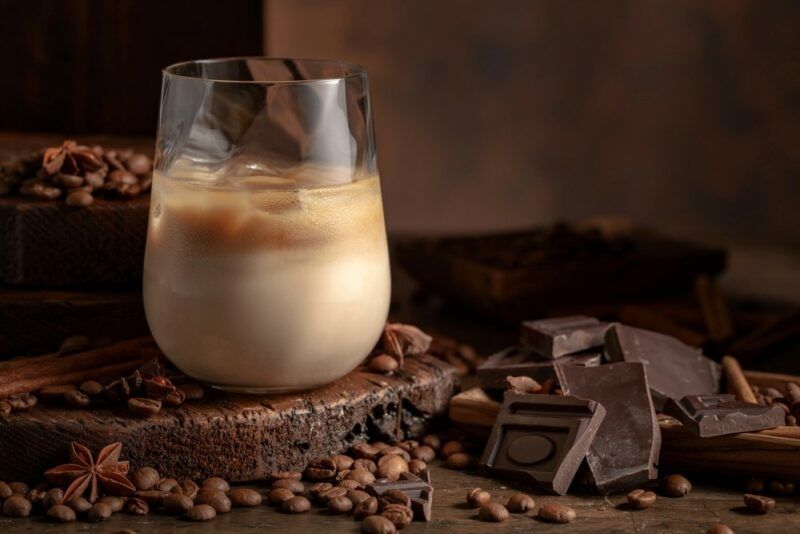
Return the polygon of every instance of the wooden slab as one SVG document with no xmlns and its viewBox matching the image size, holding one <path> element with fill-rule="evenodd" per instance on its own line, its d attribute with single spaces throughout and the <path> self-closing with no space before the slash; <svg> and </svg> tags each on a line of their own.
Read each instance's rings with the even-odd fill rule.
<svg viewBox="0 0 800 534">
<path fill-rule="evenodd" d="M 428 430 L 438 417 L 446 415 L 449 400 L 458 386 L 458 380 L 451 365 L 431 356 L 418 358 L 408 358 L 401 372 L 389 378 L 359 369 L 331 385 L 302 395 L 252 396 L 213 392 L 205 399 L 167 410 L 149 419 L 136 418 L 126 410 L 108 408 L 81 410 L 42 406 L 0 420 L 0 480 L 39 481 L 44 470 L 64 460 L 69 441 L 78 441 L 96 450 L 112 441 L 122 441 L 125 455 L 134 468 L 149 465 L 173 476 L 200 479 L 210 476 L 220 476 L 232 481 L 263 480 L 270 471 L 302 468 L 308 460 L 344 451 L 356 442 L 368 439 L 393 440 L 420 436 Z"/>
</svg>

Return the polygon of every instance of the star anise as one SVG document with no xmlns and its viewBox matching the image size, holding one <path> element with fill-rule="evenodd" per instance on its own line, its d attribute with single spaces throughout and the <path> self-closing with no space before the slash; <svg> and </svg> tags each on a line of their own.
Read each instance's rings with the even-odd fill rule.
<svg viewBox="0 0 800 534">
<path fill-rule="evenodd" d="M 89 490 L 87 499 L 93 503 L 98 499 L 101 490 L 106 495 L 124 496 L 135 492 L 136 488 L 126 477 L 129 467 L 129 462 L 119 460 L 122 448 L 121 443 L 117 442 L 104 447 L 99 453 L 96 461 L 88 448 L 76 442 L 72 442 L 70 446 L 70 462 L 56 467 L 45 472 L 45 477 L 52 483 L 56 485 L 68 485 L 62 500 L 66 502 L 75 497 L 82 496 Z"/>
<path fill-rule="evenodd" d="M 176 393 L 176 388 L 169 378 L 165 376 L 166 371 L 157 358 L 153 359 L 143 364 L 128 377 L 123 377 L 110 383 L 106 387 L 107 396 L 113 401 L 122 402 L 134 396 L 145 396 L 152 399 L 163 400 Z"/>
<path fill-rule="evenodd" d="M 404 356 L 412 356 L 425 354 L 430 347 L 432 338 L 417 327 L 410 325 L 399 323 L 386 323 L 382 337 L 383 351 L 397 358 L 402 367 Z"/>
<path fill-rule="evenodd" d="M 88 147 L 83 145 L 78 145 L 74 140 L 67 140 L 58 147 L 47 148 L 44 152 L 42 159 L 42 169 L 48 175 L 52 176 L 58 173 L 70 175 L 76 175 L 86 173 L 95 172 L 107 166 L 99 156 Z"/>
</svg>

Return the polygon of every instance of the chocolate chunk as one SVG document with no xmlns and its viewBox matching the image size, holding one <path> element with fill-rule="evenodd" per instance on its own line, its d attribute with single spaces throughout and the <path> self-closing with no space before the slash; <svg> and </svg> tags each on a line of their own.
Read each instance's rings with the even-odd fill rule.
<svg viewBox="0 0 800 534">
<path fill-rule="evenodd" d="M 511 392 L 506 392 L 502 410 L 498 416 L 480 463 L 495 472 L 513 477 L 530 484 L 562 495 L 566 493 L 606 413 L 604 407 L 594 401 L 564 396 L 529 394 L 524 395 Z"/>
<path fill-rule="evenodd" d="M 665 409 L 666 413 L 678 419 L 692 432 L 702 437 L 708 437 L 767 429 L 783 425 L 785 416 L 784 410 L 779 406 L 764 406 L 737 401 L 734 395 L 725 394 L 715 395 L 689 395 L 677 402 L 669 398 Z"/>
<path fill-rule="evenodd" d="M 556 376 L 553 369 L 555 360 L 539 356 L 526 349 L 518 347 L 509 347 L 489 357 L 486 362 L 477 368 L 477 375 L 482 387 L 489 389 L 506 389 L 506 376 L 528 376 L 541 383 Z M 601 364 L 601 353 L 592 351 L 559 357 L 557 363 L 591 366 Z"/>
<path fill-rule="evenodd" d="M 688 395 L 702 395 L 718 393 L 721 372 L 718 364 L 703 355 L 701 350 L 691 347 L 672 337 L 641 329 L 615 324 L 606 333 L 606 350 L 611 362 L 640 362 L 645 364 L 654 404 L 657 411 L 663 412 L 668 397 L 677 401 Z"/>
<path fill-rule="evenodd" d="M 521 345 L 544 357 L 553 359 L 597 347 L 601 347 L 604 343 L 604 337 L 609 324 L 588 316 L 571 316 L 523 322 L 521 332 Z"/>
<path fill-rule="evenodd" d="M 604 492 L 616 491 L 636 486 L 656 478 L 657 474 L 656 464 L 659 456 L 661 440 L 660 431 L 648 388 L 648 377 L 643 364 L 623 362 L 592 367 L 566 366 L 559 365 L 555 367 L 561 387 L 565 394 L 595 401 L 603 405 L 607 413 L 585 457 L 598 489 Z"/>
<path fill-rule="evenodd" d="M 402 473 L 397 481 L 390 481 L 387 479 L 378 479 L 374 483 L 366 485 L 366 491 L 376 497 L 380 497 L 389 490 L 400 490 L 408 496 L 411 502 L 410 506 L 413 512 L 414 518 L 419 520 L 430 521 L 432 516 L 432 508 L 433 488 L 430 482 L 430 472 L 426 470 L 421 477 L 410 473 Z"/>
</svg>

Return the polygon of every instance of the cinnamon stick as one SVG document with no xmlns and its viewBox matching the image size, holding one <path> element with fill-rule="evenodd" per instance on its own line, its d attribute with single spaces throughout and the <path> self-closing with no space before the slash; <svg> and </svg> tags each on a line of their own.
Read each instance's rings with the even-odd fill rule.
<svg viewBox="0 0 800 534">
<path fill-rule="evenodd" d="M 722 369 L 726 382 L 727 390 L 735 395 L 740 401 L 756 404 L 758 403 L 750 385 L 741 368 L 737 360 L 729 355 L 722 358 Z"/>
<path fill-rule="evenodd" d="M 767 429 L 755 432 L 756 434 L 777 437 L 800 439 L 800 426 L 782 426 L 771 429 Z"/>
</svg>

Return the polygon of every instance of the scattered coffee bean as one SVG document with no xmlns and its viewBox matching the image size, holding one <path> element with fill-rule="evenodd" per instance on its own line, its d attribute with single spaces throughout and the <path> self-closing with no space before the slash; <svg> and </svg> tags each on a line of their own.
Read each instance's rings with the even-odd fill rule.
<svg viewBox="0 0 800 534">
<path fill-rule="evenodd" d="M 370 359 L 368 366 L 369 370 L 377 373 L 386 374 L 391 374 L 399 368 L 399 362 L 395 358 L 387 354 L 380 354 Z"/>
<path fill-rule="evenodd" d="M 397 530 L 392 521 L 382 516 L 372 515 L 364 518 L 361 527 L 361 532 L 365 534 L 396 534 Z"/>
<path fill-rule="evenodd" d="M 8 484 L 2 481 L 0 481 L 0 501 L 1 501 L 9 497 L 14 493 L 13 491 Z"/>
<path fill-rule="evenodd" d="M 357 519 L 363 519 L 363 518 L 377 514 L 379 507 L 379 503 L 377 497 L 368 496 L 368 498 L 362 500 L 355 506 L 354 514 Z"/>
<path fill-rule="evenodd" d="M 310 462 L 306 468 L 304 474 L 309 480 L 325 480 L 333 478 L 336 474 L 337 468 L 335 462 L 330 458 L 320 458 Z"/>
<path fill-rule="evenodd" d="M 10 403 L 8 401 L 4 400 L 0 400 L 0 416 L 9 416 L 12 411 L 12 407 Z"/>
<path fill-rule="evenodd" d="M 304 484 L 298 480 L 288 479 L 283 479 L 277 480 L 272 484 L 272 489 L 283 488 L 288 489 L 294 493 L 299 494 L 304 491 Z"/>
<path fill-rule="evenodd" d="M 198 494 L 194 504 L 206 504 L 212 506 L 218 514 L 230 512 L 231 506 L 231 501 L 224 491 L 213 489 L 201 489 Z"/>
<path fill-rule="evenodd" d="M 358 481 L 351 479 L 346 479 L 341 481 L 338 485 L 348 490 L 352 490 L 357 489 L 363 487 Z"/>
<path fill-rule="evenodd" d="M 440 456 L 444 459 L 455 453 L 461 453 L 466 452 L 461 442 L 455 441 L 450 441 L 441 446 L 439 452 Z"/>
<path fill-rule="evenodd" d="M 441 439 L 437 435 L 433 434 L 427 434 L 422 439 L 422 444 L 428 446 L 437 451 L 441 448 L 442 444 Z"/>
<path fill-rule="evenodd" d="M 318 494 L 318 499 L 322 502 L 326 502 L 331 499 L 336 498 L 343 496 L 346 496 L 347 490 L 341 487 L 334 487 Z"/>
<path fill-rule="evenodd" d="M 411 455 L 412 459 L 421 460 L 428 463 L 434 460 L 436 456 L 435 450 L 429 446 L 425 445 L 422 445 L 411 451 Z"/>
<path fill-rule="evenodd" d="M 409 472 L 417 476 L 419 476 L 423 473 L 428 469 L 427 463 L 421 460 L 413 459 L 408 463 L 408 468 Z"/>
<path fill-rule="evenodd" d="M 91 522 L 99 522 L 107 520 L 112 514 L 112 510 L 110 506 L 106 503 L 98 502 L 93 505 L 87 512 L 87 519 Z"/>
<path fill-rule="evenodd" d="M 374 474 L 377 469 L 377 465 L 374 461 L 367 459 L 356 459 L 351 467 L 351 471 L 363 470 Z"/>
<path fill-rule="evenodd" d="M 322 493 L 326 492 L 334 487 L 332 483 L 324 482 L 322 483 L 316 483 L 312 485 L 309 489 L 309 494 L 315 499 L 319 498 Z"/>
<path fill-rule="evenodd" d="M 147 515 L 149 512 L 149 505 L 142 499 L 133 497 L 127 500 L 124 505 L 125 512 L 131 515 Z"/>
<path fill-rule="evenodd" d="M 123 508 L 126 501 L 125 498 L 117 496 L 103 496 L 98 502 L 106 504 L 111 508 L 112 513 L 120 512 Z"/>
<path fill-rule="evenodd" d="M 357 481 L 361 486 L 366 486 L 375 482 L 376 478 L 371 472 L 363 470 L 358 469 L 356 470 L 351 470 L 346 477 L 346 479 L 353 480 Z"/>
<path fill-rule="evenodd" d="M 445 464 L 448 468 L 456 470 L 463 470 L 472 468 L 475 462 L 474 458 L 468 454 L 459 452 L 448 455 L 445 461 Z"/>
<path fill-rule="evenodd" d="M 358 506 L 362 502 L 370 498 L 370 495 L 366 492 L 362 490 L 358 489 L 353 489 L 348 491 L 346 495 L 348 499 L 349 499 L 353 502 L 354 506 Z"/>
<path fill-rule="evenodd" d="M 2 511 L 5 516 L 12 517 L 27 517 L 30 515 L 32 508 L 32 503 L 23 496 L 19 494 L 14 494 L 3 501 Z"/>
<path fill-rule="evenodd" d="M 352 447 L 350 451 L 353 457 L 357 459 L 365 459 L 374 461 L 377 457 L 380 451 L 380 449 L 373 444 L 362 443 L 358 443 Z"/>
<path fill-rule="evenodd" d="M 759 514 L 765 514 L 772 510 L 775 505 L 775 500 L 764 496 L 750 494 L 745 494 L 743 498 L 745 506 L 752 511 Z"/>
<path fill-rule="evenodd" d="M 396 528 L 400 530 L 408 526 L 413 519 L 413 512 L 409 507 L 397 504 L 390 504 L 384 508 L 381 515 L 393 523 Z"/>
<path fill-rule="evenodd" d="M 663 494 L 669 497 L 679 498 L 688 495 L 692 489 L 692 486 L 689 480 L 681 475 L 674 474 L 666 477 L 661 481 L 661 490 Z"/>
<path fill-rule="evenodd" d="M 252 507 L 260 505 L 262 502 L 262 496 L 258 491 L 247 488 L 236 488 L 229 491 L 228 496 L 233 507 Z"/>
<path fill-rule="evenodd" d="M 707 530 L 707 534 L 734 534 L 733 529 L 727 525 L 720 523 L 715 523 Z"/>
<path fill-rule="evenodd" d="M 140 397 L 134 397 L 127 400 L 128 407 L 134 414 L 146 417 L 152 416 L 160 412 L 163 403 L 159 400 Z"/>
<path fill-rule="evenodd" d="M 71 522 L 76 520 L 76 514 L 74 510 L 68 506 L 62 504 L 58 504 L 48 508 L 46 514 L 53 521 L 61 523 Z"/>
<path fill-rule="evenodd" d="M 327 500 L 327 506 L 329 511 L 334 514 L 346 514 L 352 511 L 353 507 L 353 502 L 345 496 L 341 496 Z"/>
<path fill-rule="evenodd" d="M 292 498 L 295 497 L 295 493 L 289 489 L 285 488 L 277 488 L 272 490 L 268 493 L 267 498 L 268 502 L 272 504 L 279 505 Z"/>
<path fill-rule="evenodd" d="M 59 488 L 55 488 L 48 490 L 42 498 L 41 503 L 43 510 L 47 511 L 54 506 L 63 504 L 63 500 L 64 494 L 63 490 Z"/>
<path fill-rule="evenodd" d="M 67 405 L 80 408 L 85 407 L 90 405 L 91 403 L 90 397 L 86 394 L 82 392 L 77 389 L 72 389 L 65 393 L 64 394 L 64 399 Z"/>
<path fill-rule="evenodd" d="M 484 521 L 493 522 L 502 522 L 508 519 L 509 513 L 507 509 L 501 504 L 494 502 L 489 502 L 482 505 L 478 513 L 480 519 Z"/>
<path fill-rule="evenodd" d="M 534 499 L 525 493 L 517 492 L 510 497 L 506 507 L 510 513 L 525 513 L 533 509 L 535 505 Z"/>
<path fill-rule="evenodd" d="M 23 411 L 29 409 L 33 407 L 37 404 L 37 397 L 28 393 L 17 395 L 9 397 L 5 400 L 11 407 L 13 411 Z"/>
<path fill-rule="evenodd" d="M 282 471 L 278 472 L 270 472 L 268 479 L 273 483 L 279 480 L 289 479 L 292 480 L 297 480 L 299 481 L 302 477 L 302 473 L 294 471 Z"/>
<path fill-rule="evenodd" d="M 92 503 L 91 503 L 85 498 L 81 496 L 77 496 L 79 497 L 74 497 L 65 503 L 68 506 L 74 510 L 77 514 L 81 514 L 86 512 L 92 507 Z"/>
<path fill-rule="evenodd" d="M 399 504 L 410 508 L 411 502 L 409 496 L 404 492 L 398 489 L 390 489 L 383 493 L 378 500 L 379 500 L 379 508 L 384 509 L 391 504 Z"/>
<path fill-rule="evenodd" d="M 795 486 L 794 482 L 777 480 L 771 480 L 768 485 L 769 492 L 774 495 L 783 496 L 789 496 L 795 494 Z"/>
<path fill-rule="evenodd" d="M 94 380 L 88 380 L 79 385 L 79 390 L 82 392 L 91 397 L 96 397 L 100 396 L 104 394 L 105 390 L 104 386 L 100 383 Z"/>
<path fill-rule="evenodd" d="M 125 165 L 130 172 L 137 175 L 145 174 L 151 170 L 151 161 L 149 157 L 144 154 L 139 153 L 135 153 L 125 161 Z"/>
<path fill-rule="evenodd" d="M 630 507 L 635 510 L 639 510 L 647 508 L 654 504 L 657 497 L 654 492 L 641 489 L 636 489 L 627 494 L 627 501 Z"/>
<path fill-rule="evenodd" d="M 337 471 L 343 471 L 349 469 L 351 469 L 354 462 L 354 460 L 352 457 L 345 455 L 336 455 L 331 458 L 336 466 Z"/>
<path fill-rule="evenodd" d="M 134 473 L 130 480 L 136 488 L 137 490 L 144 491 L 153 489 L 160 479 L 158 471 L 151 467 L 143 467 Z"/>
<path fill-rule="evenodd" d="M 68 206 L 72 207 L 76 207 L 80 208 L 87 207 L 93 203 L 94 199 L 91 193 L 83 190 L 74 190 L 69 193 L 66 197 L 65 201 Z"/>
<path fill-rule="evenodd" d="M 765 492 L 766 487 L 766 483 L 764 479 L 756 478 L 752 478 L 747 481 L 746 486 L 746 493 L 761 494 Z"/>
<path fill-rule="evenodd" d="M 194 505 L 193 500 L 186 495 L 182 494 L 171 494 L 163 499 L 163 506 L 167 513 L 175 515 L 182 515 L 189 511 Z"/>
<path fill-rule="evenodd" d="M 205 480 L 202 485 L 202 489 L 207 490 L 218 490 L 223 492 L 227 492 L 230 490 L 230 486 L 228 482 L 222 478 L 218 477 L 212 477 Z"/>
<path fill-rule="evenodd" d="M 375 474 L 376 478 L 384 478 L 393 482 L 398 480 L 401 474 L 408 472 L 408 463 L 403 457 L 396 455 L 389 455 L 381 458 L 378 464 L 377 470 Z"/>
<path fill-rule="evenodd" d="M 398 446 L 389 446 L 382 449 L 379 454 L 382 457 L 378 459 L 377 464 L 379 468 L 383 457 L 390 456 L 400 456 L 407 462 L 411 460 L 411 457 L 408 451 Z"/>
<path fill-rule="evenodd" d="M 212 506 L 205 504 L 200 504 L 192 507 L 186 514 L 186 518 L 191 521 L 199 522 L 213 520 L 217 514 L 216 510 Z"/>
<path fill-rule="evenodd" d="M 295 496 L 282 503 L 281 510 L 285 513 L 295 514 L 307 512 L 311 509 L 311 504 L 309 500 L 302 496 Z"/>
<path fill-rule="evenodd" d="M 199 490 L 199 486 L 191 479 L 184 479 L 179 483 L 180 493 L 188 497 L 193 500 L 195 499 Z M 175 488 L 173 488 L 173 492 L 177 492 Z"/>
<path fill-rule="evenodd" d="M 466 501 L 468 505 L 472 508 L 479 508 L 486 504 L 490 502 L 492 497 L 490 493 L 480 488 L 473 488 L 466 493 Z"/>
<path fill-rule="evenodd" d="M 340 482 L 345 479 L 346 479 L 349 474 L 351 470 L 349 469 L 344 469 L 346 470 L 337 471 L 337 472 L 334 478 L 335 481 Z"/>
<path fill-rule="evenodd" d="M 23 482 L 15 481 L 8 484 L 13 493 L 21 495 L 26 495 L 30 490 L 29 485 Z"/>
<path fill-rule="evenodd" d="M 157 483 L 156 488 L 161 491 L 171 492 L 178 485 L 178 481 L 173 478 L 166 478 L 161 480 Z"/>
<path fill-rule="evenodd" d="M 408 452 L 409 454 L 416 448 L 420 447 L 420 443 L 415 440 L 403 440 L 405 441 L 397 442 L 397 446 Z"/>
<path fill-rule="evenodd" d="M 556 523 L 568 523 L 576 519 L 576 512 L 571 507 L 557 503 L 548 503 L 538 508 L 537 517 L 547 522 Z"/>
<path fill-rule="evenodd" d="M 176 387 L 183 392 L 185 400 L 198 400 L 204 398 L 205 390 L 202 385 L 192 382 L 188 382 L 190 383 L 181 384 Z"/>
</svg>

